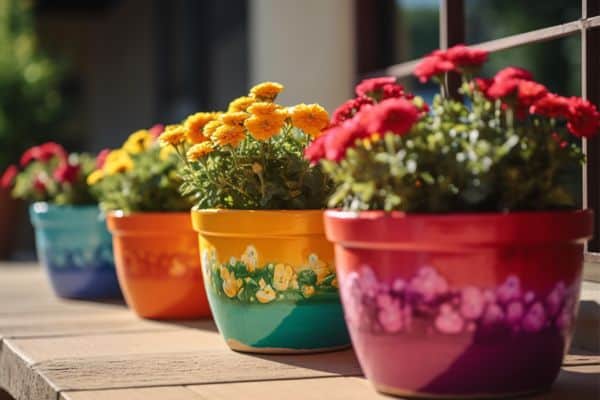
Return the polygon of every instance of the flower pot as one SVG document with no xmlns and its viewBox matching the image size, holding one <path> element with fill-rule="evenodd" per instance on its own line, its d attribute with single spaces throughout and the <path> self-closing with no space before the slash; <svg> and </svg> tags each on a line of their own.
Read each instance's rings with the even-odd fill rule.
<svg viewBox="0 0 600 400">
<path fill-rule="evenodd" d="M 57 206 L 42 202 L 38 202 L 30 205 L 30 216 L 35 232 L 37 253 L 39 259 L 46 270 L 55 293 L 60 297 L 86 299 L 113 298 L 120 298 L 121 294 L 114 267 L 110 235 L 106 229 L 104 216 L 96 206 Z"/>
<path fill-rule="evenodd" d="M 276 353 L 317 352 L 347 347 L 350 342 L 343 318 L 333 260 L 333 247 L 325 240 L 321 211 L 256 211 L 234 210 L 192 210 L 193 228 L 199 232 L 205 286 L 211 308 L 218 327 L 231 349 L 245 352 Z"/>
<path fill-rule="evenodd" d="M 209 316 L 210 312 L 202 282 L 202 276 L 196 235 L 192 228 L 188 213 L 135 213 L 127 216 L 119 212 L 109 213 L 107 219 L 109 229 L 113 235 L 113 241 L 117 273 L 127 304 L 135 313 L 144 318 L 163 319 L 188 319 Z"/>
<path fill-rule="evenodd" d="M 466 398 L 516 395 L 548 389 L 558 374 L 564 353 L 568 347 L 573 329 L 581 279 L 584 241 L 592 235 L 592 211 L 491 214 L 409 215 L 398 213 L 368 212 L 354 213 L 331 210 L 326 213 L 325 221 L 327 237 L 334 242 L 343 304 L 353 344 L 364 372 L 379 391 L 400 396 Z"/>
</svg>

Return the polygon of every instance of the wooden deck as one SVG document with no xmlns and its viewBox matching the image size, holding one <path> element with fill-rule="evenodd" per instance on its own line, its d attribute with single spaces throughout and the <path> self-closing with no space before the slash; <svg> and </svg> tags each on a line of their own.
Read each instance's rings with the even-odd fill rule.
<svg viewBox="0 0 600 400">
<path fill-rule="evenodd" d="M 363 376 L 352 350 L 316 355 L 284 356 L 267 356 L 240 354 L 228 349 L 211 321 L 178 322 L 160 322 L 137 319 L 123 304 L 59 300 L 53 296 L 41 271 L 37 266 L 21 264 L 0 264 L 0 386 L 18 400 L 133 400 L 284 399 L 370 400 L 389 398 L 375 392 Z M 583 298 L 593 308 L 584 311 L 581 324 L 585 326 L 575 341 L 588 347 L 588 351 L 579 350 L 567 358 L 558 381 L 551 392 L 530 397 L 536 399 L 600 400 L 600 356 L 589 353 L 590 346 L 597 346 L 600 339 L 597 315 L 600 302 L 600 284 L 585 283 Z M 0 399 L 11 398 L 0 392 Z"/>
</svg>

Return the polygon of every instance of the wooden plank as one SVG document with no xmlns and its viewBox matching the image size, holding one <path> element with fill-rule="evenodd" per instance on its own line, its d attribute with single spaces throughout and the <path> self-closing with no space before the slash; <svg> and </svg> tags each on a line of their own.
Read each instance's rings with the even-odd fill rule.
<svg viewBox="0 0 600 400">
<path fill-rule="evenodd" d="M 90 391 L 68 392 L 61 393 L 60 400 L 204 400 L 204 398 L 189 389 L 182 387 L 157 387 L 153 388 L 120 389 L 112 390 Z"/>
<path fill-rule="evenodd" d="M 141 354 L 172 353 L 192 352 L 205 349 L 216 349 L 226 351 L 227 347 L 222 337 L 218 334 L 212 321 L 205 321 L 197 324 L 197 329 L 180 328 L 176 330 L 161 332 L 144 332 L 98 335 L 93 334 L 78 336 L 9 340 L 12 351 L 18 353 L 27 364 L 36 364 L 57 359 L 74 358 L 85 358 L 109 356 L 123 356 Z"/>
<path fill-rule="evenodd" d="M 56 392 L 71 391 L 174 385 L 186 385 L 248 381 L 257 381 L 310 378 L 334 376 L 353 376 L 360 375 L 361 371 L 352 351 L 347 351 L 317 355 L 277 356 L 259 356 L 237 353 L 224 349 L 189 352 L 127 355 L 123 356 L 117 355 L 100 357 L 57 359 L 32 365 L 31 369 L 39 376 L 44 377 L 44 382 L 34 381 L 29 384 L 36 386 L 36 390 L 42 393 L 51 389 Z M 19 394 L 18 400 L 28 398 Z M 50 400 L 52 396 L 39 399 Z M 14 390 L 21 390 L 21 386 L 17 386 Z"/>
<path fill-rule="evenodd" d="M 273 381 L 269 382 L 248 382 L 238 383 L 201 385 L 189 386 L 190 389 L 201 395 L 203 399 L 218 400 L 243 399 L 248 400 L 278 400 L 282 399 L 291 400 L 382 400 L 391 398 L 375 391 L 367 380 L 363 378 L 347 377 L 329 378 Z"/>
</svg>

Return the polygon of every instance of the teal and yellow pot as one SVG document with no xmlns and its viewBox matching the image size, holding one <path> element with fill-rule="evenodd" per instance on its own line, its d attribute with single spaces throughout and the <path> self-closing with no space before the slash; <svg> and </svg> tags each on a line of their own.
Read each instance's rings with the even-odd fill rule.
<svg viewBox="0 0 600 400">
<path fill-rule="evenodd" d="M 322 211 L 303 210 L 294 211 L 210 210 L 194 210 L 192 214 L 193 228 L 199 233 L 204 282 L 210 306 L 219 330 L 231 349 L 244 352 L 275 353 L 320 352 L 348 347 L 350 342 L 344 321 L 337 285 L 332 246 L 325 238 Z"/>
</svg>

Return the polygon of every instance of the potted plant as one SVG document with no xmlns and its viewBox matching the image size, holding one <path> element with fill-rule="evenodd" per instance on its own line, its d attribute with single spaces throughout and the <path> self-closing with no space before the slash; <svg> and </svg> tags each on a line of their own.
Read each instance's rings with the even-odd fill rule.
<svg viewBox="0 0 600 400">
<path fill-rule="evenodd" d="M 301 104 L 286 109 L 274 101 L 284 87 L 278 83 L 266 82 L 253 87 L 249 95 L 233 100 L 226 113 L 199 113 L 191 116 L 183 127 L 168 129 L 160 136 L 163 142 L 173 146 L 185 162 L 181 172 L 184 182 L 181 193 L 194 196 L 193 224 L 199 235 L 206 293 L 219 330 L 232 350 L 266 353 L 289 353 L 324 351 L 348 346 L 349 338 L 344 324 L 333 260 L 333 249 L 324 236 L 322 209 L 330 189 L 329 181 L 318 167 L 312 167 L 302 158 L 305 147 L 328 124 L 328 114 L 321 106 Z"/>
<path fill-rule="evenodd" d="M 149 130 L 145 129 L 133 132 L 120 149 L 104 151 L 99 157 L 98 167 L 87 179 L 98 197 L 102 209 L 107 212 L 108 229 L 112 232 L 117 274 L 127 303 L 140 317 L 160 319 L 187 319 L 209 315 L 208 303 L 202 289 L 202 276 L 196 236 L 189 219 L 190 200 L 179 195 L 178 188 L 181 182 L 176 173 L 178 159 L 170 149 L 161 149 L 156 139 L 163 129 L 162 125 L 156 125 Z"/>
<path fill-rule="evenodd" d="M 334 242 L 341 294 L 352 341 L 365 374 L 381 392 L 405 396 L 442 397 L 494 397 L 533 392 L 549 388 L 558 373 L 573 330 L 581 278 L 584 243 L 592 234 L 592 211 L 579 210 L 560 173 L 567 168 L 579 166 L 585 160 L 575 138 L 592 137 L 598 130 L 600 114 L 592 104 L 579 98 L 565 98 L 549 92 L 526 71 L 512 67 L 501 70 L 491 80 L 473 77 L 488 55 L 484 51 L 458 46 L 428 55 L 414 70 L 422 82 L 431 79 L 442 84 L 441 94 L 436 96 L 430 108 L 420 99 L 408 94 L 390 76 L 368 80 L 356 86 L 356 97 L 336 110 L 331 128 L 307 149 L 306 155 L 313 163 L 320 162 L 337 187 L 329 203 L 325 218 L 327 237 Z M 444 83 L 449 70 L 462 74 L 461 99 L 450 98 Z"/>
<path fill-rule="evenodd" d="M 10 166 L 4 173 L 0 181 L 0 185 L 5 188 L 12 188 L 12 196 L 31 202 L 30 216 L 35 232 L 38 257 L 45 268 L 55 292 L 59 297 L 87 299 L 121 297 L 114 267 L 109 234 L 105 227 L 104 218 L 86 182 L 86 177 L 94 167 L 94 158 L 87 154 L 67 153 L 63 147 L 53 142 L 49 142 L 29 149 L 22 156 L 20 162 L 21 169 L 14 165 Z"/>
</svg>

